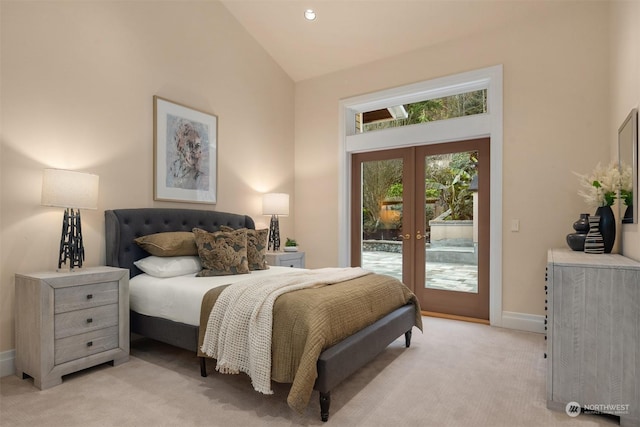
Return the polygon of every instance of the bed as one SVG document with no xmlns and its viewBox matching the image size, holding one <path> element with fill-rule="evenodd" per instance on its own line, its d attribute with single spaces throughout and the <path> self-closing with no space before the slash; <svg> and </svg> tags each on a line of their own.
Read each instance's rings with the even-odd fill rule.
<svg viewBox="0 0 640 427">
<path fill-rule="evenodd" d="M 230 213 L 201 210 L 161 208 L 112 209 L 105 212 L 106 244 L 106 255 L 107 265 L 129 269 L 131 280 L 143 272 L 133 263 L 149 256 L 147 252 L 133 242 L 135 238 L 156 233 L 187 231 L 198 228 L 211 232 L 220 230 L 223 226 L 235 229 L 255 229 L 255 223 L 249 216 Z M 422 327 L 417 302 L 412 302 L 393 309 L 382 317 L 370 324 L 322 351 L 317 359 L 317 377 L 312 387 L 319 392 L 321 419 L 326 422 L 329 416 L 330 394 L 333 388 L 384 350 L 392 342 L 404 334 L 406 347 L 410 347 L 412 326 Z M 131 332 L 198 353 L 200 336 L 200 323 L 191 321 L 183 322 L 165 318 L 160 315 L 147 315 L 131 310 Z M 206 358 L 200 357 L 201 376 L 206 376 Z"/>
</svg>

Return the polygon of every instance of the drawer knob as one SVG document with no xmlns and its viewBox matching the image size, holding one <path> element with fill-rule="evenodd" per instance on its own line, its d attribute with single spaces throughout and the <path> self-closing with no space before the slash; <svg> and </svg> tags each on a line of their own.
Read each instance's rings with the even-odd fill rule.
<svg viewBox="0 0 640 427">
<path fill-rule="evenodd" d="M 91 318 L 89 318 L 85 321 L 89 324 L 93 322 L 93 319 Z"/>
<path fill-rule="evenodd" d="M 91 300 L 93 298 L 93 294 L 89 294 L 86 296 L 87 300 Z"/>
<path fill-rule="evenodd" d="M 87 343 L 87 347 L 90 347 L 94 344 L 92 343 L 94 342 L 90 341 L 88 342 Z"/>
</svg>

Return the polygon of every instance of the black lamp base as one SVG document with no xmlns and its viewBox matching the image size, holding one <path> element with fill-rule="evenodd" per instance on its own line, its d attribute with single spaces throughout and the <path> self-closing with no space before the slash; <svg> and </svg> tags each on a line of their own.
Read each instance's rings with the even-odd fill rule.
<svg viewBox="0 0 640 427">
<path fill-rule="evenodd" d="M 268 243 L 268 250 L 278 251 L 280 247 L 279 223 L 277 215 L 271 215 L 270 225 Z"/>
<path fill-rule="evenodd" d="M 66 208 L 64 215 L 63 220 L 58 263 L 58 269 L 62 269 L 62 265 L 67 263 L 69 259 L 68 269 L 72 270 L 75 268 L 81 268 L 85 258 L 82 235 L 81 228 L 81 223 L 80 210 L 76 209 Z"/>
</svg>

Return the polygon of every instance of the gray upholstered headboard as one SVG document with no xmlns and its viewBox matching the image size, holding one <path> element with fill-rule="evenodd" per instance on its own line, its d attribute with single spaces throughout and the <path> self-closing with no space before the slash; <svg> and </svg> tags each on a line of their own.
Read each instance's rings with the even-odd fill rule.
<svg viewBox="0 0 640 427">
<path fill-rule="evenodd" d="M 150 255 L 133 242 L 135 238 L 145 235 L 163 232 L 178 231 L 191 231 L 195 226 L 209 231 L 217 231 L 223 225 L 235 228 L 255 228 L 255 224 L 252 218 L 248 216 L 230 213 L 204 210 L 160 208 L 137 208 L 133 209 L 105 210 L 106 247 L 106 263 L 110 266 L 130 269 L 130 278 L 142 273 L 133 263 L 138 260 Z"/>
</svg>

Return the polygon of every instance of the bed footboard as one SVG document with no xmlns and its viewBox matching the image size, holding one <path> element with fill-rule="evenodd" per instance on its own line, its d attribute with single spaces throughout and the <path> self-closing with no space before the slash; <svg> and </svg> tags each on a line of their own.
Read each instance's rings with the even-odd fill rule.
<svg viewBox="0 0 640 427">
<path fill-rule="evenodd" d="M 320 392 L 321 420 L 326 422 L 329 416 L 330 398 L 330 391 L 341 382 L 369 362 L 385 349 L 388 345 L 404 333 L 406 347 L 410 347 L 411 331 L 415 321 L 415 309 L 411 303 L 396 310 L 369 326 L 321 353 L 318 362 L 318 376 L 314 388 Z"/>
<path fill-rule="evenodd" d="M 319 390 L 320 396 L 321 417 L 322 421 L 328 421 L 331 398 L 330 391 L 341 382 L 369 362 L 400 336 L 404 334 L 406 347 L 410 347 L 412 330 L 415 323 L 415 309 L 413 304 L 408 304 L 394 311 L 372 324 L 321 353 L 317 365 L 319 374 L 313 389 Z M 206 378 L 206 357 L 200 357 L 201 376 Z"/>
</svg>

